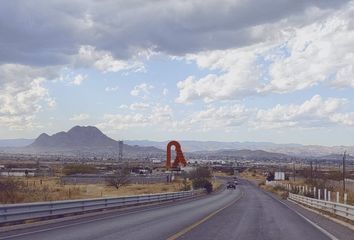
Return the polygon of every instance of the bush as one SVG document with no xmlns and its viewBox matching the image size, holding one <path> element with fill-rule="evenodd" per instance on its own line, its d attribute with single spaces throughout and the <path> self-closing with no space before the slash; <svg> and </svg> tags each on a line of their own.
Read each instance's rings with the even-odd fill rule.
<svg viewBox="0 0 354 240">
<path fill-rule="evenodd" d="M 189 174 L 189 178 L 193 180 L 196 179 L 209 179 L 211 178 L 211 174 L 210 170 L 206 167 L 199 167 L 194 170 L 192 170 Z"/>
<path fill-rule="evenodd" d="M 78 174 L 82 174 L 97 173 L 98 171 L 94 166 L 82 164 L 66 164 L 63 169 L 63 173 L 66 175 Z"/>
<path fill-rule="evenodd" d="M 108 186 L 112 186 L 118 189 L 123 186 L 128 184 L 129 182 L 130 170 L 127 166 L 123 166 L 121 169 L 117 170 L 116 170 L 115 174 L 106 178 L 106 182 Z"/>
<path fill-rule="evenodd" d="M 195 189 L 205 188 L 207 192 L 207 193 L 211 193 L 213 189 L 212 183 L 209 180 L 205 179 L 194 179 L 192 182 L 194 190 Z"/>
<path fill-rule="evenodd" d="M 15 203 L 23 201 L 24 198 L 22 194 L 21 195 L 21 191 L 24 187 L 24 184 L 10 177 L 6 177 L 8 178 L 0 178 L 0 193 L 1 191 L 0 198 L 0 202 L 5 204 L 10 203 Z"/>
</svg>

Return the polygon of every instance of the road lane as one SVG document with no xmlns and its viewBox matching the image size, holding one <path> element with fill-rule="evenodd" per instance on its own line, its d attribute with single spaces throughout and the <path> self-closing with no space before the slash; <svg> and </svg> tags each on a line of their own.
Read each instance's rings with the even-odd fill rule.
<svg viewBox="0 0 354 240">
<path fill-rule="evenodd" d="M 20 232 L 15 231 L 0 233 L 0 239 L 14 239 L 18 240 L 31 239 L 39 239 L 62 240 L 67 239 L 80 240 L 101 239 L 105 240 L 130 239 L 143 239 L 149 240 L 164 239 L 184 228 L 191 225 L 211 213 L 229 204 L 237 199 L 240 195 L 239 190 L 225 190 L 220 193 L 196 200 L 164 205 L 160 207 L 152 208 L 125 214 L 112 214 L 108 213 L 103 216 L 101 215 L 96 218 L 85 221 L 85 218 L 78 221 L 70 222 L 63 222 L 59 224 L 47 225 L 37 228 L 30 228 Z"/>
<path fill-rule="evenodd" d="M 184 240 L 201 239 L 205 240 L 218 239 L 267 240 L 280 240 L 284 239 L 291 240 L 326 240 L 330 239 L 324 234 L 290 209 L 269 195 L 265 193 L 253 185 L 245 181 L 241 181 L 239 186 L 244 193 L 244 197 L 240 199 L 237 203 L 222 211 L 210 219 L 187 233 L 179 238 Z"/>
<path fill-rule="evenodd" d="M 80 240 L 103 239 L 103 240 L 132 239 L 137 240 L 142 239 L 146 240 L 171 239 L 201 239 L 206 240 L 210 239 L 275 240 L 280 239 L 295 240 L 318 240 L 329 240 L 327 236 L 291 210 L 286 206 L 248 182 L 242 180 L 237 190 L 224 190 L 217 194 L 202 198 L 157 206 L 119 213 L 110 212 L 96 216 L 84 218 L 36 227 L 18 231 L 0 233 L 0 239 L 13 239 L 17 240 L 38 239 L 63 240 L 67 239 Z"/>
</svg>

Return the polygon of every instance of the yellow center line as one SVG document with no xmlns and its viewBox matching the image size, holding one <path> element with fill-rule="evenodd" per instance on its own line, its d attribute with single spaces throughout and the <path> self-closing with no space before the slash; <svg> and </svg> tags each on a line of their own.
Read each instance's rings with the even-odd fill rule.
<svg viewBox="0 0 354 240">
<path fill-rule="evenodd" d="M 244 196 L 244 192 L 242 191 L 241 190 L 241 195 L 236 199 L 230 203 L 223 207 L 214 211 L 203 218 L 202 219 L 187 227 L 174 234 L 168 238 L 166 239 L 169 240 L 175 240 L 203 223 L 218 213 L 234 204 Z"/>
</svg>

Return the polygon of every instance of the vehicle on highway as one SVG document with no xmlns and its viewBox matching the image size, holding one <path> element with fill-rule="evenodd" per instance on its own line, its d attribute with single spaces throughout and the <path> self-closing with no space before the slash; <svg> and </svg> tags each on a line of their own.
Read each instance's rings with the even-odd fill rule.
<svg viewBox="0 0 354 240">
<path fill-rule="evenodd" d="M 227 187 L 227 189 L 236 189 L 236 184 L 233 182 L 228 182 Z"/>
</svg>

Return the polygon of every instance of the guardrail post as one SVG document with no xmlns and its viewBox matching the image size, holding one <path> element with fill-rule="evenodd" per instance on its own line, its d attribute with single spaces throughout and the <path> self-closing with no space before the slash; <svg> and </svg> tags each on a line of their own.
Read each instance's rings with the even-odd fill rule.
<svg viewBox="0 0 354 240">
<path fill-rule="evenodd" d="M 344 204 L 347 204 L 347 193 L 344 193 Z"/>
<path fill-rule="evenodd" d="M 314 198 L 316 198 L 316 186 L 315 188 L 314 186 L 313 191 Z"/>
<path fill-rule="evenodd" d="M 320 201 L 321 197 L 321 191 L 322 190 L 318 189 L 318 198 Z"/>
<path fill-rule="evenodd" d="M 339 203 L 339 192 L 336 192 L 336 202 Z"/>
<path fill-rule="evenodd" d="M 324 189 L 324 200 L 327 201 L 327 189 Z"/>
</svg>

